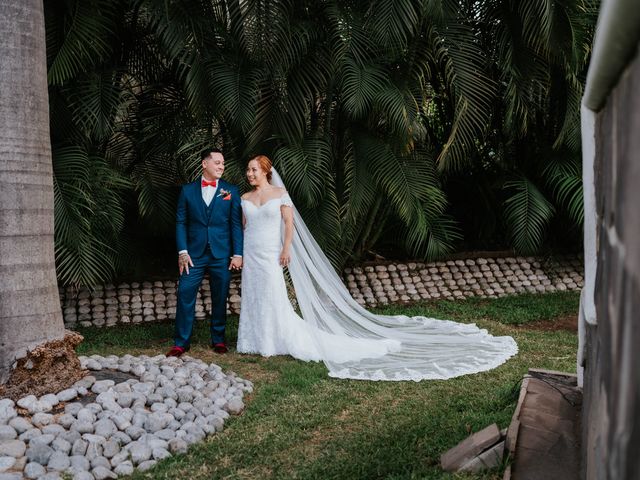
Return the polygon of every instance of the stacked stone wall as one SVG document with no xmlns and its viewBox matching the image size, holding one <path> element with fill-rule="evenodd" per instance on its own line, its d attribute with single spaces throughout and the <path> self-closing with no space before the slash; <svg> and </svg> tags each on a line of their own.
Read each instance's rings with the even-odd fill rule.
<svg viewBox="0 0 640 480">
<path fill-rule="evenodd" d="M 581 289 L 583 285 L 583 262 L 580 256 L 573 255 L 546 259 L 531 257 L 483 257 L 431 262 L 407 262 L 367 264 L 346 268 L 343 273 L 344 282 L 354 299 L 367 308 L 396 304 L 408 304 L 436 299 L 460 299 L 468 297 L 487 297 L 491 298 L 528 292 L 539 293 Z M 177 300 L 176 290 L 177 284 L 175 280 L 158 280 L 93 286 L 77 291 L 71 288 L 61 289 L 60 296 L 67 328 L 95 326 L 112 326 L 120 324 L 133 324 L 171 319 L 175 316 Z M 196 319 L 204 319 L 210 310 L 211 300 L 208 280 L 205 279 L 198 295 L 196 306 Z M 240 309 L 241 291 L 240 276 L 236 275 L 232 279 L 227 313 L 238 314 Z"/>
</svg>

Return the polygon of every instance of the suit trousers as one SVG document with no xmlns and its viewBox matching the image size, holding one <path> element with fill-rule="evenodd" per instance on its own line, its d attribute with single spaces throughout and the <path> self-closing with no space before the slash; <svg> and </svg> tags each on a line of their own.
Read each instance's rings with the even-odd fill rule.
<svg viewBox="0 0 640 480">
<path fill-rule="evenodd" d="M 187 348 L 190 344 L 195 316 L 195 307 L 198 291 L 204 278 L 205 272 L 209 273 L 210 279 L 211 301 L 212 299 L 210 326 L 212 344 L 225 342 L 226 308 L 231 276 L 229 269 L 230 260 L 228 257 L 222 258 L 215 258 L 212 254 L 210 248 L 206 248 L 204 253 L 196 258 L 192 258 L 193 266 L 189 268 L 189 275 L 184 270 L 179 279 L 177 294 L 177 302 L 174 345 Z"/>
</svg>

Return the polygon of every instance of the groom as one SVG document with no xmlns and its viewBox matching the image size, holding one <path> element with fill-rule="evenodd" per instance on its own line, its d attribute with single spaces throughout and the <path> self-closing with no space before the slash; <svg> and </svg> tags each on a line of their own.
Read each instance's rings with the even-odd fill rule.
<svg viewBox="0 0 640 480">
<path fill-rule="evenodd" d="M 205 271 L 209 272 L 212 302 L 211 313 L 211 347 L 218 353 L 225 353 L 227 348 L 224 342 L 226 319 L 226 306 L 232 270 L 239 270 L 242 266 L 243 240 L 242 218 L 240 196 L 237 187 L 220 179 L 224 171 L 224 157 L 219 149 L 206 149 L 201 153 L 202 165 L 202 177 L 196 181 L 183 186 L 178 200 L 176 219 L 176 240 L 178 252 L 179 277 L 174 344 L 166 355 L 178 357 L 189 350 L 195 314 L 195 305 L 198 291 L 204 277 Z"/>
</svg>

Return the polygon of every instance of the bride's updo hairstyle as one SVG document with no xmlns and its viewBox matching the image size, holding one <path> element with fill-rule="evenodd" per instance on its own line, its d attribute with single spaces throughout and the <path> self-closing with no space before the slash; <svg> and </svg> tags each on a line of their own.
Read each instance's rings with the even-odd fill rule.
<svg viewBox="0 0 640 480">
<path fill-rule="evenodd" d="M 270 183 L 272 178 L 272 162 L 267 156 L 263 155 L 258 155 L 254 157 L 249 161 L 257 161 L 261 169 L 266 173 L 268 182 Z"/>
</svg>

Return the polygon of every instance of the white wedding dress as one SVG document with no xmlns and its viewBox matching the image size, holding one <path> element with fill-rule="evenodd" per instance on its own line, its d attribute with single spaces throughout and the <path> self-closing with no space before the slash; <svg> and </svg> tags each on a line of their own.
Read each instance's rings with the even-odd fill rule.
<svg viewBox="0 0 640 480">
<path fill-rule="evenodd" d="M 331 377 L 376 380 L 402 380 L 445 379 L 495 368 L 517 353 L 517 345 L 511 337 L 494 337 L 472 324 L 465 324 L 423 317 L 373 315 L 356 303 L 309 232 L 287 193 L 280 198 L 271 199 L 261 206 L 242 199 L 242 208 L 245 219 L 241 306 L 237 352 L 265 355 L 289 355 L 304 361 L 324 361 Z M 289 269 L 302 316 L 298 315 L 290 303 L 282 268 L 279 264 L 284 229 L 281 214 L 281 205 L 292 207 L 294 215 L 294 232 Z M 284 187 L 282 181 L 273 168 L 273 185 Z"/>
</svg>

